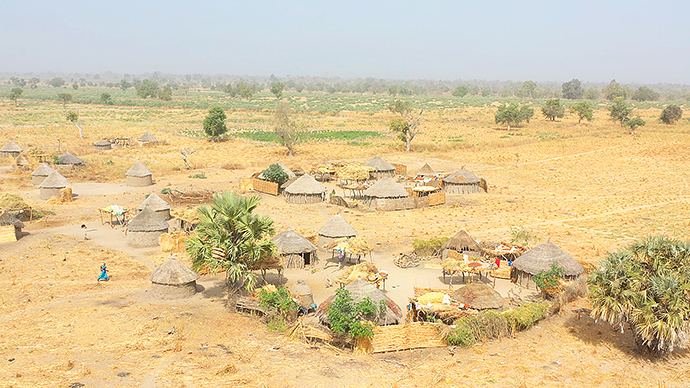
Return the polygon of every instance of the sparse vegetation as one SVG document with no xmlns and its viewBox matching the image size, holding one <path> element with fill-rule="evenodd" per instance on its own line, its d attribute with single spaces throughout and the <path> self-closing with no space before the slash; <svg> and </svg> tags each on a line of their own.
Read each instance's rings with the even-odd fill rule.
<svg viewBox="0 0 690 388">
<path fill-rule="evenodd" d="M 441 246 L 450 239 L 447 237 L 433 237 L 429 239 L 422 239 L 418 238 L 414 239 L 412 244 L 415 252 L 416 253 L 421 256 L 426 256 L 439 255 Z"/>
<path fill-rule="evenodd" d="M 664 108 L 660 117 L 660 121 L 666 124 L 672 125 L 682 118 L 683 110 L 679 106 L 674 104 L 670 104 Z"/>
<path fill-rule="evenodd" d="M 217 106 L 210 109 L 206 117 L 203 122 L 203 126 L 205 134 L 212 140 L 216 140 L 220 136 L 224 134 L 228 130 L 225 123 L 226 115 L 222 108 Z"/>
<path fill-rule="evenodd" d="M 507 126 L 507 130 L 509 130 L 513 127 L 519 127 L 522 122 L 529 122 L 534 113 L 533 109 L 526 106 L 519 106 L 515 104 L 505 105 L 507 104 L 501 104 L 495 114 L 495 122 L 498 124 L 503 124 Z"/>
<path fill-rule="evenodd" d="M 346 334 L 355 339 L 362 338 L 371 339 L 374 334 L 372 328 L 375 325 L 369 320 L 374 319 L 377 314 L 385 312 L 384 306 L 377 307 L 370 298 L 366 297 L 361 301 L 356 303 L 346 288 L 338 288 L 335 292 L 335 297 L 329 306 L 327 313 L 330 323 L 331 329 L 337 333 Z"/>
</svg>

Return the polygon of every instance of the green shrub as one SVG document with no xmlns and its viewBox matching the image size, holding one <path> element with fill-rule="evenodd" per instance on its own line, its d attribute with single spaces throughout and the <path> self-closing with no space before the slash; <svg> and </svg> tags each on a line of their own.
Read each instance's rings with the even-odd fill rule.
<svg viewBox="0 0 690 388">
<path fill-rule="evenodd" d="M 532 276 L 532 279 L 540 289 L 544 290 L 551 289 L 558 287 L 561 279 L 564 279 L 565 275 L 565 269 L 560 266 L 557 262 L 552 262 L 550 270 L 546 271 L 544 270 L 540 271 L 537 275 Z"/>
<path fill-rule="evenodd" d="M 418 255 L 424 256 L 428 256 L 435 255 L 439 254 L 441 246 L 450 238 L 446 237 L 433 237 L 427 240 L 421 239 L 414 239 L 412 244 L 415 251 Z"/>
<path fill-rule="evenodd" d="M 549 303 L 545 301 L 539 302 L 528 302 L 516 308 L 507 311 L 503 313 L 511 330 L 518 331 L 526 330 L 548 315 Z"/>
<path fill-rule="evenodd" d="M 293 316 L 295 312 L 299 309 L 299 305 L 293 300 L 288 290 L 283 287 L 279 287 L 275 292 L 268 292 L 263 289 L 260 290 L 258 295 L 260 302 L 260 306 L 277 313 L 284 319 L 288 319 Z"/>
<path fill-rule="evenodd" d="M 281 185 L 289 180 L 288 174 L 283 170 L 279 164 L 275 163 L 272 164 L 266 169 L 262 172 L 264 179 L 268 181 L 277 183 Z"/>
<path fill-rule="evenodd" d="M 189 178 L 196 179 L 207 179 L 207 178 L 204 173 L 196 173 L 198 174 L 193 174 L 188 176 Z"/>
<path fill-rule="evenodd" d="M 363 338 L 369 339 L 373 337 L 372 323 L 364 321 L 366 319 L 373 320 L 378 313 L 383 314 L 388 305 L 381 303 L 378 309 L 370 298 L 366 297 L 361 301 L 356 303 L 346 288 L 338 288 L 336 292 L 335 298 L 328 308 L 327 314 L 330 321 L 330 326 L 332 330 L 338 333 L 347 334 L 352 338 L 358 339 Z"/>
</svg>

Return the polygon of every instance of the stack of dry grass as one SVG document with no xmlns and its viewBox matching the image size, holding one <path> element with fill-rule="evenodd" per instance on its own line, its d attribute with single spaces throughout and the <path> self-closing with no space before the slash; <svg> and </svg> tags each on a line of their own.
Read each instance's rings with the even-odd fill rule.
<svg viewBox="0 0 690 388">
<path fill-rule="evenodd" d="M 212 201 L 214 192 L 208 189 L 196 190 L 183 191 L 175 189 L 171 189 L 166 195 L 168 199 L 166 201 L 169 203 L 178 205 L 183 204 L 200 204 L 210 202 Z"/>
<path fill-rule="evenodd" d="M 73 201 L 73 198 L 72 187 L 70 186 L 60 189 L 60 196 L 58 197 L 53 197 L 48 200 L 47 199 L 47 203 L 54 204 L 61 204 L 68 203 Z"/>
<path fill-rule="evenodd" d="M 188 237 L 187 233 L 179 232 L 174 232 L 172 233 L 165 233 L 159 236 L 159 241 L 162 252 L 171 253 L 181 253 L 185 251 L 185 242 Z"/>
<path fill-rule="evenodd" d="M 378 280 L 379 276 L 379 270 L 375 265 L 370 263 L 365 262 L 346 268 L 336 279 L 336 281 L 343 284 L 350 284 L 358 279 L 362 279 L 370 282 L 374 282 Z"/>
<path fill-rule="evenodd" d="M 3 193 L 0 197 L 0 209 L 9 210 L 27 210 L 31 208 L 23 199 L 20 195 L 16 194 L 7 193 Z"/>
<path fill-rule="evenodd" d="M 342 180 L 351 181 L 361 181 L 368 180 L 370 176 L 370 172 L 375 170 L 375 168 L 354 163 L 353 164 L 349 164 L 339 169 L 337 172 L 338 177 Z"/>
<path fill-rule="evenodd" d="M 355 349 L 355 354 L 381 353 L 422 348 L 442 347 L 447 346 L 439 334 L 439 324 L 427 322 L 415 322 L 402 325 L 379 326 L 373 327 L 374 335 L 371 339 L 358 339 Z"/>
</svg>

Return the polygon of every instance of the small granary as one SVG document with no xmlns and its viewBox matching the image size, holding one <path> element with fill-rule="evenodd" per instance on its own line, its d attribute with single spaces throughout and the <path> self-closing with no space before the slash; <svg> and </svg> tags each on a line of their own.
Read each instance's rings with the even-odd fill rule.
<svg viewBox="0 0 690 388">
<path fill-rule="evenodd" d="M 477 193 L 483 191 L 480 184 L 481 180 L 475 174 L 465 169 L 461 169 L 448 176 L 443 179 L 443 189 L 448 193 L 457 193 L 461 194 L 472 193 Z"/>
<path fill-rule="evenodd" d="M 160 235 L 168 232 L 168 223 L 150 208 L 147 206 L 128 223 L 127 228 L 127 244 L 134 247 L 152 247 L 159 246 L 159 241 Z"/>
<path fill-rule="evenodd" d="M 325 199 L 326 187 L 325 187 L 311 176 L 305 174 L 296 180 L 283 191 L 287 202 L 292 203 L 312 203 L 323 202 Z"/>
<path fill-rule="evenodd" d="M 16 144 L 14 141 L 10 140 L 7 144 L 0 149 L 0 157 L 7 158 L 16 158 L 23 150 L 23 148 Z"/>
<path fill-rule="evenodd" d="M 481 254 L 482 250 L 481 248 L 474 238 L 473 238 L 464 230 L 462 230 L 445 242 L 441 247 L 441 252 L 443 252 L 443 259 L 447 256 L 446 250 L 450 249 L 462 253 L 468 253 L 477 256 Z"/>
<path fill-rule="evenodd" d="M 552 242 L 549 241 L 538 245 L 533 249 L 525 253 L 519 257 L 512 263 L 511 278 L 516 279 L 517 283 L 528 288 L 537 289 L 536 284 L 532 280 L 532 276 L 537 274 L 541 271 L 550 271 L 552 263 L 556 263 L 565 270 L 565 276 L 566 280 L 571 280 L 575 279 L 584 272 L 583 266 L 562 249 Z"/>
<path fill-rule="evenodd" d="M 54 171 L 48 175 L 39 186 L 40 192 L 40 198 L 43 200 L 48 200 L 54 197 L 61 197 L 60 189 L 61 190 L 72 185 L 66 178 L 57 171 Z"/>
<path fill-rule="evenodd" d="M 272 164 L 276 164 L 281 167 L 282 170 L 287 174 L 289 179 L 292 179 L 297 177 L 297 176 L 289 167 L 279 160 Z M 258 179 L 260 179 L 264 180 L 263 172 L 262 172 L 258 175 Z"/>
<path fill-rule="evenodd" d="M 383 177 L 395 177 L 395 166 L 389 163 L 379 156 L 377 155 L 363 165 L 374 169 L 370 171 L 370 175 L 372 179 L 379 179 Z"/>
<path fill-rule="evenodd" d="M 159 141 L 148 131 L 147 130 L 138 140 L 139 142 L 144 143 L 156 143 Z"/>
<path fill-rule="evenodd" d="M 152 177 L 152 173 L 142 162 L 138 161 L 126 172 L 126 186 L 139 187 L 148 186 L 153 184 Z"/>
<path fill-rule="evenodd" d="M 387 177 L 383 177 L 370 187 L 366 189 L 363 193 L 366 202 L 371 206 L 381 210 L 393 210 L 410 209 L 415 207 L 414 201 L 407 190 L 399 184 Z"/>
<path fill-rule="evenodd" d="M 13 242 L 17 241 L 20 238 L 21 230 L 24 226 L 23 222 L 17 218 L 19 211 L 0 210 L 0 243 Z"/>
<path fill-rule="evenodd" d="M 417 172 L 416 177 L 419 178 L 431 178 L 435 177 L 435 173 L 428 163 L 425 163 L 419 171 Z"/>
<path fill-rule="evenodd" d="M 104 139 L 94 143 L 94 147 L 100 150 L 108 150 L 112 149 L 112 145 L 110 141 L 106 139 Z"/>
<path fill-rule="evenodd" d="M 318 259 L 316 255 L 317 247 L 305 238 L 292 230 L 288 229 L 275 236 L 272 240 L 277 247 L 278 252 L 281 256 L 281 263 L 284 268 L 303 268 L 307 265 L 314 265 Z"/>
<path fill-rule="evenodd" d="M 82 166 L 86 163 L 83 160 L 69 152 L 64 152 L 58 159 L 58 164 L 62 165 L 75 167 L 76 166 Z"/>
<path fill-rule="evenodd" d="M 472 283 L 461 287 L 451 294 L 451 298 L 457 301 L 461 306 L 465 305 L 477 310 L 496 309 L 502 309 L 504 302 L 502 295 L 487 284 L 481 283 Z"/>
<path fill-rule="evenodd" d="M 172 218 L 170 211 L 171 208 L 169 204 L 154 192 L 153 192 L 136 208 L 140 213 L 147 205 L 155 212 L 159 215 L 166 221 Z"/>
<path fill-rule="evenodd" d="M 168 300 L 186 298 L 193 296 L 197 292 L 196 281 L 200 277 L 198 273 L 186 267 L 172 256 L 165 263 L 155 269 L 149 278 L 152 283 L 151 293 L 154 298 Z"/>
<path fill-rule="evenodd" d="M 311 309 L 314 302 L 312 289 L 306 283 L 304 280 L 298 280 L 298 282 L 290 288 L 290 293 L 295 296 L 299 299 L 299 305 L 307 309 Z"/>
<path fill-rule="evenodd" d="M 32 184 L 36 186 L 40 185 L 51 173 L 55 171 L 54 169 L 49 166 L 45 163 L 43 163 L 37 168 L 32 173 Z"/>
<path fill-rule="evenodd" d="M 345 286 L 345 289 L 348 290 L 355 303 L 358 303 L 366 297 L 370 298 L 376 308 L 380 305 L 383 300 L 387 307 L 384 312 L 367 317 L 367 320 L 370 320 L 380 326 L 400 324 L 403 320 L 403 316 L 401 308 L 382 291 L 367 281 L 362 279 L 358 279 Z M 327 312 L 330 305 L 334 300 L 336 296 L 332 295 L 317 307 L 317 315 L 322 324 L 329 325 L 330 323 Z"/>
<path fill-rule="evenodd" d="M 320 248 L 324 248 L 331 243 L 342 238 L 347 238 L 354 237 L 358 234 L 355 230 L 342 216 L 338 214 L 329 219 L 318 231 L 318 244 Z"/>
</svg>

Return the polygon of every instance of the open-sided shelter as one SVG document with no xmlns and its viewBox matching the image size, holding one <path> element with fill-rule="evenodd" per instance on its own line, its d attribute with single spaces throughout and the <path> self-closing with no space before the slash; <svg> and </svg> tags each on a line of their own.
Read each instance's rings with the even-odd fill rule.
<svg viewBox="0 0 690 388">
<path fill-rule="evenodd" d="M 364 166 L 367 166 L 373 168 L 373 170 L 369 172 L 372 179 L 379 179 L 385 177 L 395 177 L 395 166 L 384 160 L 384 159 L 377 155 L 365 163 Z"/>
<path fill-rule="evenodd" d="M 153 297 L 164 300 L 187 298 L 192 296 L 197 292 L 196 281 L 201 276 L 194 271 L 186 267 L 172 256 L 165 263 L 155 269 L 149 278 L 152 283 L 151 293 Z"/>
<path fill-rule="evenodd" d="M 358 279 L 344 286 L 349 292 L 355 303 L 358 303 L 366 297 L 370 298 L 376 307 L 377 313 L 370 317 L 366 317 L 375 323 L 380 326 L 400 324 L 403 320 L 403 316 L 401 308 L 381 290 L 377 288 L 366 280 Z M 336 297 L 332 295 L 318 306 L 317 313 L 322 324 L 329 325 L 330 323 L 327 312 L 329 307 Z M 378 308 L 383 300 L 387 307 L 383 313 L 378 313 Z"/>
<path fill-rule="evenodd" d="M 94 147 L 100 150 L 108 150 L 112 149 L 112 145 L 110 141 L 106 139 L 102 139 L 94 143 Z"/>
<path fill-rule="evenodd" d="M 148 206 L 162 218 L 166 221 L 172 219 L 170 212 L 171 207 L 168 203 L 154 192 L 153 192 L 136 208 L 139 212 L 143 211 L 146 206 Z"/>
<path fill-rule="evenodd" d="M 153 184 L 152 177 L 152 173 L 141 161 L 137 160 L 134 164 L 126 173 L 126 186 L 139 187 L 148 186 Z"/>
<path fill-rule="evenodd" d="M 461 230 L 455 235 L 444 243 L 441 247 L 441 251 L 443 252 L 448 249 L 452 249 L 453 250 L 461 253 L 466 252 L 470 252 L 479 254 L 482 250 L 481 248 L 474 238 L 471 237 L 465 230 Z"/>
<path fill-rule="evenodd" d="M 168 223 L 150 208 L 147 206 L 129 222 L 127 226 L 127 244 L 134 247 L 154 247 L 159 245 L 159 241 L 160 235 L 168 232 Z"/>
<path fill-rule="evenodd" d="M 357 234 L 356 230 L 340 215 L 338 214 L 329 219 L 318 231 L 318 244 L 320 248 L 324 248 L 333 242 L 342 238 L 346 238 L 355 237 Z"/>
<path fill-rule="evenodd" d="M 315 180 L 312 176 L 305 174 L 300 177 L 284 190 L 284 194 L 287 202 L 294 203 L 312 203 L 323 202 L 325 199 L 326 188 L 322 184 Z"/>
<path fill-rule="evenodd" d="M 461 194 L 470 193 L 477 193 L 482 191 L 480 184 L 481 180 L 473 173 L 465 169 L 461 169 L 448 176 L 443 179 L 443 189 L 448 193 L 457 193 Z"/>
<path fill-rule="evenodd" d="M 7 158 L 16 158 L 23 150 L 24 149 L 14 142 L 15 141 L 10 140 L 7 144 L 0 148 L 0 157 Z"/>
<path fill-rule="evenodd" d="M 86 163 L 83 160 L 67 151 L 61 155 L 58 159 L 58 163 L 61 165 L 72 166 L 72 167 L 77 166 L 82 166 Z"/>
<path fill-rule="evenodd" d="M 45 163 L 43 163 L 37 168 L 32 172 L 32 184 L 37 186 L 41 184 L 51 173 L 55 171 L 54 169 L 49 166 Z"/>
<path fill-rule="evenodd" d="M 154 143 L 158 142 L 157 138 L 148 131 L 147 130 L 138 140 L 139 142 L 144 143 Z"/>
<path fill-rule="evenodd" d="M 281 257 L 282 266 L 285 268 L 303 268 L 307 265 L 312 265 L 316 263 L 317 259 L 316 253 L 317 247 L 305 238 L 291 229 L 288 229 L 275 236 L 272 240 L 276 246 Z"/>
<path fill-rule="evenodd" d="M 532 276 L 537 274 L 541 271 L 550 271 L 552 263 L 556 263 L 565 270 L 565 276 L 566 280 L 571 280 L 575 279 L 584 272 L 584 267 L 565 251 L 550 241 L 538 245 L 533 249 L 525 253 L 519 257 L 512 263 L 511 278 L 516 279 L 517 283 L 528 288 L 537 288 L 536 283 L 532 280 Z"/>
<path fill-rule="evenodd" d="M 66 178 L 57 171 L 54 171 L 47 176 L 39 186 L 40 191 L 40 195 L 39 195 L 42 200 L 47 200 L 54 197 L 60 197 L 61 195 L 60 190 L 72 185 Z"/>
</svg>

